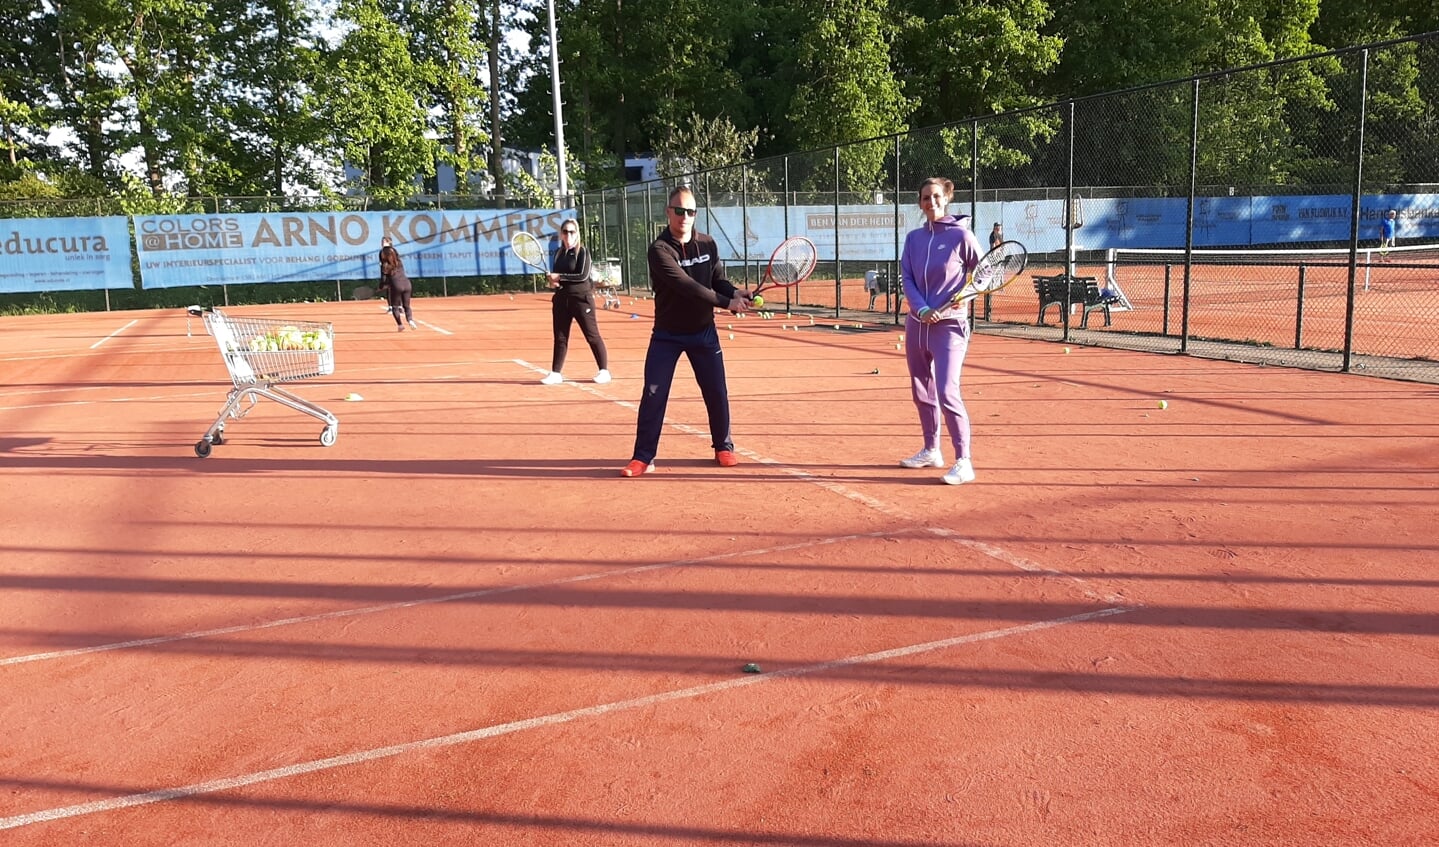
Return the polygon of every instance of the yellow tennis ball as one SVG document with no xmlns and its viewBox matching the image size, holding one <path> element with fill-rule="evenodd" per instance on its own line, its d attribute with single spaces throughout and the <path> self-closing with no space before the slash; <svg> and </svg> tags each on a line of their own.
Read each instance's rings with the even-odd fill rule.
<svg viewBox="0 0 1439 847">
<path fill-rule="evenodd" d="M 762 295 L 758 295 L 753 298 L 753 306 L 757 308 L 763 308 L 765 301 Z"/>
<path fill-rule="evenodd" d="M 1158 408 L 1162 410 L 1167 409 L 1168 405 L 1167 400 L 1159 400 L 1158 403 Z"/>
</svg>

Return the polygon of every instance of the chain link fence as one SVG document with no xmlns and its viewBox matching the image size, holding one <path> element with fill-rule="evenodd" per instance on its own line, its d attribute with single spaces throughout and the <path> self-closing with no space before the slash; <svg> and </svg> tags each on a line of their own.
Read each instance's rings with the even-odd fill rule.
<svg viewBox="0 0 1439 847">
<path fill-rule="evenodd" d="M 876 305 L 897 325 L 904 314 L 897 261 L 905 233 L 920 224 L 915 192 L 925 177 L 945 176 L 956 184 L 951 213 L 967 214 L 983 243 L 995 225 L 1031 250 L 1027 276 L 974 306 L 979 330 L 1045 339 L 1439 382 L 1439 220 L 1439 39 L 1432 34 L 1104 95 L 577 196 L 577 207 L 596 255 L 614 257 L 630 290 L 647 288 L 646 249 L 662 225 L 666 196 L 678 184 L 693 189 L 702 208 L 698 227 L 716 238 L 733 278 L 753 285 L 761 277 L 770 251 L 786 237 L 803 233 L 816 243 L 822 260 L 810 280 L 788 291 L 782 308 L 840 316 L 869 309 L 866 275 L 882 282 Z M 1396 222 L 1396 245 L 1380 245 L 1390 209 Z"/>
</svg>

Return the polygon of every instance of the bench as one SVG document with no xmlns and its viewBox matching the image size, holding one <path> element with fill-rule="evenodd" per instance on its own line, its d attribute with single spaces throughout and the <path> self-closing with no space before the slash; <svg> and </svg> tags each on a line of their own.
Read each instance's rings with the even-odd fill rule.
<svg viewBox="0 0 1439 847">
<path fill-rule="evenodd" d="M 1110 306 L 1120 301 L 1118 297 L 1104 293 L 1094 277 L 1070 276 L 1064 273 L 1050 275 L 1037 275 L 1033 277 L 1035 290 L 1039 300 L 1038 325 L 1045 326 L 1045 313 L 1050 305 L 1056 305 L 1060 311 L 1059 316 L 1061 323 L 1070 304 L 1082 304 L 1083 311 L 1080 326 L 1086 329 L 1091 310 L 1102 310 L 1104 317 L 1104 326 L 1111 326 Z"/>
</svg>

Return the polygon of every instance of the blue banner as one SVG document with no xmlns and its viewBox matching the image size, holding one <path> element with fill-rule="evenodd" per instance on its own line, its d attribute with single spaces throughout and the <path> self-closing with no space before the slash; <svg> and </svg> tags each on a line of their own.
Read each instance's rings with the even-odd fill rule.
<svg viewBox="0 0 1439 847">
<path fill-rule="evenodd" d="M 91 218 L 0 219 L 0 293 L 24 293 L 50 291 L 120 289 L 133 288 L 128 220 L 124 217 Z"/>
<path fill-rule="evenodd" d="M 378 254 L 382 237 L 390 236 L 412 279 L 531 273 L 508 249 L 512 233 L 525 229 L 543 240 L 551 239 L 572 210 L 518 209 L 512 210 L 447 210 L 371 212 L 316 212 L 213 215 L 136 216 L 135 221 L 137 248 L 144 288 L 208 285 L 378 279 Z"/>
<path fill-rule="evenodd" d="M 1188 203 L 1185 197 L 1157 198 L 1084 198 L 1074 205 L 1056 199 L 979 203 L 972 228 L 986 247 L 992 223 L 1002 222 L 1006 237 L 1023 242 L 1032 253 L 1060 253 L 1066 248 L 1066 211 L 1084 222 L 1074 230 L 1073 245 L 1077 250 L 1103 250 L 1113 248 L 1184 248 L 1188 223 Z M 803 235 L 813 240 L 823 261 L 839 255 L 847 261 L 893 261 L 896 257 L 896 208 L 891 205 L 841 205 L 837 217 L 833 206 L 751 207 L 746 210 L 728 207 L 701 210 L 700 229 L 716 238 L 725 261 L 763 262 L 785 236 Z M 1352 199 L 1346 195 L 1284 195 L 1276 196 L 1212 196 L 1195 198 L 1194 241 L 1195 247 L 1296 247 L 1315 244 L 1345 244 L 1350 238 Z M 1360 211 L 1360 246 L 1374 246 L 1379 238 L 1381 221 L 1390 209 L 1396 211 L 1398 244 L 1439 240 L 1439 194 L 1364 195 Z M 907 232 L 923 222 L 916 204 L 905 204 L 898 208 L 899 245 Z M 970 205 L 961 203 L 950 208 L 950 212 L 969 215 Z"/>
</svg>

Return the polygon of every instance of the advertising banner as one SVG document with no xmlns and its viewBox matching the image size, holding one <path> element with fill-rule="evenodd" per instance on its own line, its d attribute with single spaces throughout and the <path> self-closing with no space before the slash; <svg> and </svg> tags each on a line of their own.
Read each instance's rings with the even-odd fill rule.
<svg viewBox="0 0 1439 847">
<path fill-rule="evenodd" d="M 572 210 L 512 209 L 508 210 L 450 210 L 363 212 L 307 212 L 204 215 L 139 216 L 135 218 L 137 249 L 144 288 L 164 288 L 182 286 L 378 279 L 378 256 L 383 236 L 391 237 L 411 278 L 477 276 L 530 273 L 509 250 L 509 237 L 520 228 L 550 242 Z"/>
<path fill-rule="evenodd" d="M 0 219 L 0 293 L 117 289 L 133 288 L 128 218 L 122 217 L 93 218 Z"/>
</svg>

